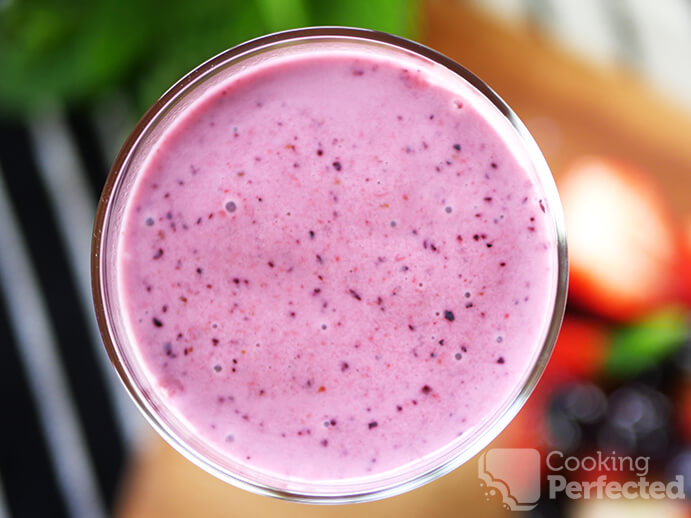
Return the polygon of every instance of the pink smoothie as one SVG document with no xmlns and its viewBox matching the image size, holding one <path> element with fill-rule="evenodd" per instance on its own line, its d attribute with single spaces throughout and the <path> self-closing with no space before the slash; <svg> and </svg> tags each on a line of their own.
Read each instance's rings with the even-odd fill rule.
<svg viewBox="0 0 691 518">
<path fill-rule="evenodd" d="M 515 395 L 541 348 L 555 295 L 556 246 L 550 210 L 529 166 L 517 153 L 502 116 L 481 97 L 435 80 L 427 69 L 388 56 L 327 52 L 284 57 L 230 78 L 182 112 L 154 148 L 139 173 L 125 213 L 118 256 L 121 301 L 130 335 L 158 395 L 197 435 L 228 457 L 273 474 L 311 481 L 359 477 L 394 469 L 440 449 L 482 422 Z"/>
</svg>

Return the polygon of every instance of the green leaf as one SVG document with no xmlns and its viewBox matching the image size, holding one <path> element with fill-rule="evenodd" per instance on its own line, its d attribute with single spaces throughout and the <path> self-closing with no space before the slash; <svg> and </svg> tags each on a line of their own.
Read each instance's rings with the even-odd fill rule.
<svg viewBox="0 0 691 518">
<path fill-rule="evenodd" d="M 0 0 L 0 111 L 24 115 L 55 103 L 83 103 L 114 89 L 125 89 L 134 92 L 137 108 L 140 113 L 177 80 L 193 68 L 214 55 L 243 41 L 274 31 L 309 25 L 352 25 L 415 36 L 419 0 L 194 0 L 100 0 L 96 2 L 85 0 L 14 0 L 4 3 Z"/>
<path fill-rule="evenodd" d="M 306 26 L 310 24 L 309 16 L 304 0 L 256 0 L 264 21 L 268 29 L 272 32 Z"/>
<path fill-rule="evenodd" d="M 606 372 L 614 378 L 631 378 L 661 362 L 681 346 L 684 342 L 690 338 L 691 330 L 689 323 L 689 316 L 682 308 L 672 307 L 661 311 L 632 326 L 620 329 L 614 332 L 610 352 L 605 367 Z"/>
</svg>

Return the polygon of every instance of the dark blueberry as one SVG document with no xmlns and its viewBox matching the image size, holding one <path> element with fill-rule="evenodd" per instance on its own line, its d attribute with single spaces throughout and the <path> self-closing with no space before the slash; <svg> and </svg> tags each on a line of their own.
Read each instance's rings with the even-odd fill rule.
<svg viewBox="0 0 691 518">
<path fill-rule="evenodd" d="M 444 318 L 448 320 L 449 321 L 454 321 L 455 317 L 453 312 L 449 310 L 445 310 L 444 313 Z"/>
<path fill-rule="evenodd" d="M 477 241 L 481 238 L 480 237 L 478 234 L 474 234 L 473 237 L 474 240 Z"/>
<path fill-rule="evenodd" d="M 465 304 L 465 307 L 468 309 L 473 307 L 473 303 L 471 302 L 469 302 Z"/>
<path fill-rule="evenodd" d="M 355 290 L 351 289 L 350 288 L 349 292 L 356 300 L 361 301 L 362 299 L 361 297 Z"/>
<path fill-rule="evenodd" d="M 341 163 L 338 161 L 336 161 L 332 163 L 332 165 L 336 171 L 341 171 L 342 167 Z"/>
<path fill-rule="evenodd" d="M 453 210 L 451 206 L 446 206 L 445 208 L 445 212 L 447 213 L 451 213 Z"/>
<path fill-rule="evenodd" d="M 483 198 L 484 201 L 489 203 L 490 202 L 492 201 L 492 197 L 491 197 L 488 196 Z"/>
<path fill-rule="evenodd" d="M 149 217 L 145 220 L 145 224 L 148 226 L 153 226 L 154 224 L 154 219 L 150 217 Z"/>
<path fill-rule="evenodd" d="M 198 274 L 202 274 L 202 270 L 199 266 L 196 270 L 196 271 Z"/>
<path fill-rule="evenodd" d="M 401 412 L 403 409 L 404 408 L 400 405 L 396 405 L 396 408 L 398 412 Z"/>
<path fill-rule="evenodd" d="M 236 203 L 232 201 L 228 201 L 225 205 L 225 208 L 227 212 L 232 213 L 236 211 L 237 207 Z"/>
<path fill-rule="evenodd" d="M 322 156 L 323 154 L 323 150 L 319 149 L 318 149 L 316 153 L 318 156 Z"/>
<path fill-rule="evenodd" d="M 461 145 L 459 144 L 454 144 L 453 147 L 453 149 L 460 152 L 461 150 Z"/>
<path fill-rule="evenodd" d="M 486 243 L 487 248 L 490 248 L 494 245 L 492 243 Z"/>
<path fill-rule="evenodd" d="M 470 298 L 471 294 L 471 293 L 466 291 L 464 294 L 465 298 Z"/>
<path fill-rule="evenodd" d="M 372 429 L 378 426 L 378 422 L 376 421 L 372 421 L 368 423 L 368 428 L 371 429 Z"/>
<path fill-rule="evenodd" d="M 408 327 L 410 331 L 414 331 L 415 329 L 413 325 L 412 326 L 410 323 Z"/>
<path fill-rule="evenodd" d="M 155 327 L 159 327 L 159 328 L 163 326 L 163 323 L 158 319 L 159 318 L 153 317 L 152 322 L 153 320 L 153 324 Z"/>
<path fill-rule="evenodd" d="M 342 372 L 344 372 L 348 370 L 349 369 L 349 365 L 347 362 L 343 361 L 340 366 Z"/>
<path fill-rule="evenodd" d="M 507 265 L 505 264 L 507 263 L 503 262 L 498 263 L 500 264 L 500 267 L 504 267 Z"/>
<path fill-rule="evenodd" d="M 426 384 L 421 389 L 422 393 L 425 394 L 429 394 L 432 390 L 430 386 Z"/>
<path fill-rule="evenodd" d="M 170 342 L 166 342 L 163 347 L 164 351 L 164 352 L 167 356 L 171 356 L 172 354 L 172 345 Z"/>
<path fill-rule="evenodd" d="M 271 261 L 270 260 L 267 264 L 270 268 L 274 268 L 274 263 Z"/>
<path fill-rule="evenodd" d="M 496 162 L 492 162 L 490 165 L 493 169 L 497 169 L 498 166 Z"/>
<path fill-rule="evenodd" d="M 496 362 L 498 364 L 504 364 L 505 362 L 505 361 L 503 357 L 499 357 Z"/>
<path fill-rule="evenodd" d="M 541 200 L 539 200 L 539 204 L 540 208 L 543 213 L 545 212 L 545 206 L 543 205 L 543 201 Z"/>
<path fill-rule="evenodd" d="M 156 260 L 162 257 L 163 253 L 164 253 L 163 249 L 159 248 L 153 256 L 153 259 Z"/>
<path fill-rule="evenodd" d="M 222 369 L 222 366 L 220 364 L 216 364 L 213 368 L 215 372 L 219 373 Z"/>
<path fill-rule="evenodd" d="M 310 239 L 314 239 L 315 235 L 315 232 L 311 230 L 309 232 Z"/>
</svg>

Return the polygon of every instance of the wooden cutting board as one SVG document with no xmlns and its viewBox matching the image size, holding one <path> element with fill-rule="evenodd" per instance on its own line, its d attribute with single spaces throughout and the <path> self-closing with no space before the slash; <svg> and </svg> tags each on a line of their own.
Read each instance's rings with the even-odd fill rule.
<svg viewBox="0 0 691 518">
<path fill-rule="evenodd" d="M 557 179 L 567 163 L 584 154 L 601 154 L 622 157 L 643 167 L 657 176 L 677 213 L 691 212 L 691 114 L 662 97 L 625 70 L 598 69 L 554 47 L 549 40 L 529 28 L 509 27 L 474 10 L 462 3 L 449 0 L 429 0 L 424 7 L 423 42 L 463 64 L 493 87 L 513 108 L 526 124 L 542 148 Z M 254 495 L 224 484 L 192 465 L 152 433 L 134 457 L 122 488 L 116 516 L 123 518 L 149 518 L 261 516 L 303 517 L 318 516 L 372 516 L 397 518 L 447 516 L 507 516 L 495 500 L 487 501 L 479 484 L 475 460 L 437 481 L 413 492 L 384 501 L 353 506 L 319 507 L 288 503 Z"/>
</svg>

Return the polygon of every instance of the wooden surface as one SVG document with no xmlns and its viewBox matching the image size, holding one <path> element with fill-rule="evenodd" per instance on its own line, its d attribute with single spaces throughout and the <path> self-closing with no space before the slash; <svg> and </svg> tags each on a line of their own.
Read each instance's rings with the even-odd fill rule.
<svg viewBox="0 0 691 518">
<path fill-rule="evenodd" d="M 565 165 L 578 156 L 594 153 L 622 157 L 650 171 L 658 177 L 674 208 L 680 213 L 691 211 L 691 115 L 663 98 L 625 71 L 596 69 L 551 46 L 548 40 L 529 30 L 508 27 L 451 0 L 430 0 L 425 7 L 423 42 L 462 63 L 493 87 L 514 109 L 534 135 L 558 179 Z M 135 457 L 123 486 L 116 516 L 123 518 L 149 518 L 261 516 L 339 516 L 423 517 L 452 516 L 505 516 L 496 501 L 487 502 L 479 485 L 475 460 L 437 481 L 413 492 L 381 502 L 353 506 L 319 507 L 292 504 L 250 494 L 227 485 L 202 472 L 152 434 Z"/>
</svg>

